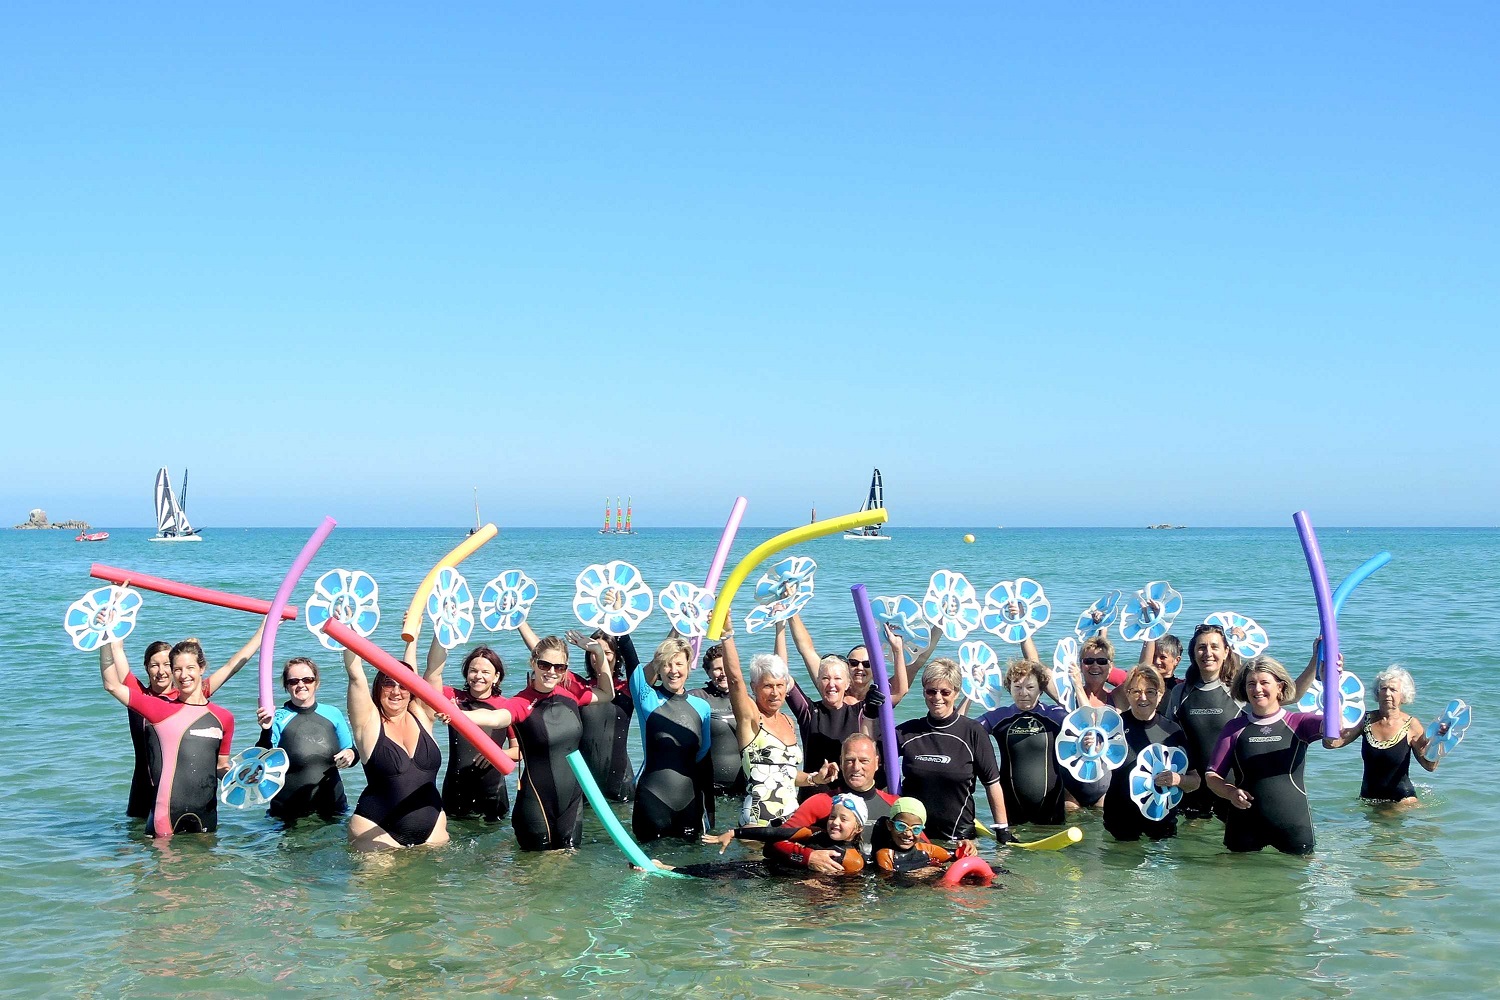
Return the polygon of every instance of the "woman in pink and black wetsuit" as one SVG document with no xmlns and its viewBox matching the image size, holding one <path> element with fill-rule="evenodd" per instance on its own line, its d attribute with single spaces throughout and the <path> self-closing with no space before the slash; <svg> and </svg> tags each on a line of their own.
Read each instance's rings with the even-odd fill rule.
<svg viewBox="0 0 1500 1000">
<path fill-rule="evenodd" d="M 1234 683 L 1232 697 L 1248 705 L 1245 712 L 1225 725 L 1204 779 L 1212 791 L 1231 806 L 1225 813 L 1225 846 L 1232 852 L 1254 852 L 1270 846 L 1290 855 L 1310 854 L 1316 844 L 1303 777 L 1307 747 L 1322 737 L 1323 715 L 1318 713 L 1287 712 L 1284 707 L 1297 701 L 1297 686 L 1282 663 L 1262 654 L 1246 663 Z M 1310 669 L 1316 666 L 1318 655 L 1316 645 Z"/>
<path fill-rule="evenodd" d="M 206 659 L 199 641 L 190 638 L 176 644 L 169 651 L 171 678 L 178 696 L 176 700 L 155 696 L 121 679 L 113 663 L 101 665 L 101 678 L 106 691 L 151 724 L 146 733 L 150 754 L 149 771 L 157 791 L 147 820 L 147 832 L 158 837 L 169 837 L 176 833 L 213 832 L 217 826 L 217 780 L 228 769 L 234 722 L 228 710 L 208 703 L 204 675 Z M 114 643 L 116 662 L 125 663 L 123 651 Z"/>
</svg>

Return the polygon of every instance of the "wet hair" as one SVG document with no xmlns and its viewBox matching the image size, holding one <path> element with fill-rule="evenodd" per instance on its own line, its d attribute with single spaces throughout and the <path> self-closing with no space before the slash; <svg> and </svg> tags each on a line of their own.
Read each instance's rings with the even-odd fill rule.
<svg viewBox="0 0 1500 1000">
<path fill-rule="evenodd" d="M 1398 704 L 1405 704 L 1416 699 L 1416 687 L 1410 674 L 1405 668 L 1398 664 L 1392 664 L 1375 675 L 1372 688 L 1377 692 L 1384 682 L 1394 682 L 1398 693 Z"/>
<path fill-rule="evenodd" d="M 297 656 L 288 659 L 284 664 L 282 678 L 283 687 L 288 689 L 288 682 L 289 672 L 292 667 L 299 664 L 306 665 L 312 672 L 315 683 L 320 680 L 319 669 L 313 660 L 307 657 Z"/>
<path fill-rule="evenodd" d="M 156 654 L 165 651 L 169 653 L 169 661 L 172 648 L 171 644 L 161 640 L 157 640 L 149 644 L 145 649 L 142 662 L 143 668 L 149 667 L 150 662 Z"/>
<path fill-rule="evenodd" d="M 929 681 L 938 681 L 945 682 L 956 691 L 960 690 L 961 676 L 961 671 L 958 663 L 950 658 L 940 658 L 932 661 L 925 666 L 922 673 L 922 684 L 924 691 Z"/>
<path fill-rule="evenodd" d="M 503 662 L 497 651 L 485 644 L 481 644 L 466 654 L 462 662 L 461 672 L 467 680 L 467 670 L 473 661 L 481 658 L 487 661 L 494 667 L 496 674 L 496 687 L 505 678 L 505 671 Z"/>
<path fill-rule="evenodd" d="M 1157 649 L 1180 661 L 1182 654 L 1182 641 L 1175 635 L 1168 633 L 1155 640 Z"/>
<path fill-rule="evenodd" d="M 1079 655 L 1080 660 L 1091 652 L 1102 650 L 1104 654 L 1113 662 L 1115 653 L 1113 645 L 1105 635 L 1101 633 L 1086 638 L 1080 646 Z"/>
<path fill-rule="evenodd" d="M 1159 697 L 1165 692 L 1165 683 L 1160 673 L 1152 664 L 1144 663 L 1139 663 L 1131 669 L 1122 686 L 1128 695 L 1132 686 L 1139 680 L 1144 680 L 1156 691 Z"/>
<path fill-rule="evenodd" d="M 1014 683 L 1028 676 L 1034 676 L 1037 680 L 1041 692 L 1045 692 L 1051 679 L 1051 673 L 1040 661 L 1025 659 L 1016 659 L 1009 662 L 1005 677 L 1005 686 L 1007 690 Z"/>
<path fill-rule="evenodd" d="M 1185 681 L 1190 684 L 1197 684 L 1203 680 L 1196 658 L 1196 638 L 1205 632 L 1217 632 L 1223 641 L 1226 651 L 1224 660 L 1220 670 L 1219 681 L 1232 691 L 1236 690 L 1238 677 L 1245 668 L 1245 664 L 1229 643 L 1228 638 L 1221 627 L 1205 623 L 1196 627 L 1189 642 L 1189 667 L 1185 675 Z"/>
<path fill-rule="evenodd" d="M 719 643 L 710 646 L 702 653 L 701 664 L 706 670 L 710 662 L 716 658 L 722 659 L 724 656 L 723 644 Z"/>
<path fill-rule="evenodd" d="M 753 656 L 750 665 L 750 685 L 752 689 L 758 687 L 764 678 L 768 676 L 775 680 L 790 681 L 790 674 L 785 662 L 779 655 L 772 653 L 759 653 Z"/>
<path fill-rule="evenodd" d="M 1287 668 L 1272 657 L 1262 654 L 1249 660 L 1237 675 L 1231 689 L 1232 697 L 1241 702 L 1248 703 L 1248 678 L 1253 673 L 1267 673 L 1273 676 L 1281 687 L 1280 704 L 1285 706 L 1296 702 L 1295 684 Z"/>
<path fill-rule="evenodd" d="M 659 671 L 672 656 L 680 653 L 686 660 L 690 670 L 692 665 L 692 645 L 685 639 L 675 634 L 668 637 L 658 644 L 654 652 L 652 661 Z"/>
<path fill-rule="evenodd" d="M 599 640 L 608 647 L 613 658 L 615 668 L 611 673 L 618 673 L 621 660 L 621 637 L 608 634 L 601 629 L 597 629 L 591 634 L 590 639 Z M 598 671 L 594 654 L 585 650 L 585 662 L 590 679 L 596 678 Z"/>
<path fill-rule="evenodd" d="M 170 660 L 175 663 L 175 659 L 182 654 L 192 654 L 196 659 L 201 669 L 207 669 L 207 658 L 201 645 L 196 637 L 189 637 L 172 646 L 170 650 Z"/>
</svg>

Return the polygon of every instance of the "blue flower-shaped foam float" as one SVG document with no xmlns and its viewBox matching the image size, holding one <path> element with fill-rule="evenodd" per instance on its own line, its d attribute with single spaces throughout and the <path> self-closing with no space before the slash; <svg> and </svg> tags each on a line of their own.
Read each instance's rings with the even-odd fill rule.
<svg viewBox="0 0 1500 1000">
<path fill-rule="evenodd" d="M 1365 715 L 1366 703 L 1365 687 L 1360 679 L 1350 671 L 1340 673 L 1340 728 L 1349 728 L 1359 723 Z M 1323 684 L 1320 678 L 1315 678 L 1295 706 L 1295 710 L 1306 713 L 1326 713 Z"/>
<path fill-rule="evenodd" d="M 674 581 L 666 586 L 658 595 L 658 603 L 676 632 L 687 638 L 706 637 L 716 597 L 703 588 L 684 581 Z"/>
<path fill-rule="evenodd" d="M 645 620 L 653 607 L 653 594 L 634 565 L 615 559 L 607 564 L 589 565 L 577 578 L 573 608 L 576 616 L 586 626 L 597 628 L 612 636 L 629 634 Z"/>
<path fill-rule="evenodd" d="M 305 624 L 325 648 L 337 650 L 344 648 L 322 630 L 322 624 L 331 618 L 345 625 L 362 637 L 368 637 L 373 634 L 380 620 L 378 601 L 378 585 L 371 575 L 365 572 L 335 569 L 322 574 L 315 583 L 313 593 L 306 602 Z"/>
<path fill-rule="evenodd" d="M 1157 774 L 1164 772 L 1184 774 L 1188 766 L 1188 757 L 1183 749 L 1162 744 L 1151 744 L 1142 750 L 1130 775 L 1129 795 L 1148 820 L 1157 821 L 1165 819 L 1181 800 L 1183 794 L 1180 787 L 1157 788 L 1154 781 Z"/>
<path fill-rule="evenodd" d="M 981 610 L 975 589 L 963 574 L 945 568 L 933 573 L 922 603 L 923 615 L 930 624 L 940 629 L 945 637 L 953 641 L 961 641 L 980 624 Z"/>
<path fill-rule="evenodd" d="M 1124 596 L 1122 591 L 1116 590 L 1109 592 L 1097 600 L 1081 614 L 1075 627 L 1075 633 L 1080 641 L 1107 630 L 1115 623 L 1118 617 L 1119 605 Z"/>
<path fill-rule="evenodd" d="M 958 659 L 961 676 L 961 688 L 964 695 L 987 711 L 997 709 L 1005 703 L 1004 673 L 996 653 L 987 643 L 980 641 L 969 641 L 961 645 Z"/>
<path fill-rule="evenodd" d="M 1057 761 L 1081 782 L 1093 782 L 1105 776 L 1112 769 L 1122 765 L 1129 754 L 1123 728 L 1123 721 L 1119 712 L 1111 707 L 1083 706 L 1069 713 L 1065 718 L 1056 742 Z M 1086 737 L 1093 737 L 1092 746 L 1085 748 Z"/>
<path fill-rule="evenodd" d="M 1121 637 L 1127 641 L 1149 641 L 1161 638 L 1169 631 L 1172 623 L 1183 608 L 1183 598 L 1166 581 L 1152 581 L 1127 600 L 1119 609 L 1119 630 Z"/>
<path fill-rule="evenodd" d="M 1437 719 L 1427 727 L 1425 734 L 1429 742 L 1424 751 L 1424 755 L 1428 761 L 1438 760 L 1453 750 L 1462 740 L 1471 722 L 1472 714 L 1468 705 L 1460 699 L 1453 699 Z"/>
<path fill-rule="evenodd" d="M 538 594 L 538 588 L 534 580 L 519 569 L 511 569 L 503 572 L 485 584 L 479 599 L 480 622 L 488 631 L 510 631 L 518 629 L 525 621 Z"/>
<path fill-rule="evenodd" d="M 878 597 L 873 603 L 877 620 L 890 625 L 908 647 L 908 651 L 926 646 L 931 639 L 931 627 L 923 616 L 921 605 L 909 596 L 902 595 L 897 597 Z"/>
<path fill-rule="evenodd" d="M 1080 645 L 1076 636 L 1070 635 L 1059 639 L 1053 656 L 1052 678 L 1060 696 L 1059 704 L 1070 711 L 1078 707 L 1072 674 L 1079 664 L 1078 660 Z"/>
<path fill-rule="evenodd" d="M 755 597 L 758 602 L 745 617 L 745 628 L 748 633 L 755 633 L 774 623 L 788 620 L 802 609 L 812 599 L 814 592 L 814 574 L 817 567 L 815 561 L 806 556 L 789 556 L 775 562 L 756 584 Z"/>
<path fill-rule="evenodd" d="M 445 566 L 440 570 L 436 581 L 427 601 L 427 613 L 433 624 L 437 641 L 446 649 L 451 649 L 467 641 L 475 623 L 473 595 L 465 579 L 455 568 Z"/>
<path fill-rule="evenodd" d="M 64 626 L 76 648 L 85 652 L 91 652 L 108 643 L 125 639 L 133 630 L 142 600 L 138 593 L 123 586 L 111 585 L 92 590 L 70 605 L 65 614 Z"/>
<path fill-rule="evenodd" d="M 252 747 L 243 751 L 231 759 L 229 768 L 219 781 L 218 800 L 229 808 L 243 809 L 265 804 L 282 789 L 289 766 L 289 756 L 283 748 Z"/>
<path fill-rule="evenodd" d="M 982 627 L 1007 643 L 1018 645 L 1047 623 L 1050 617 L 1050 605 L 1040 584 L 1031 579 L 1022 577 L 1014 581 L 1001 581 L 987 593 L 982 614 Z"/>
<path fill-rule="evenodd" d="M 1247 659 L 1260 654 L 1269 646 L 1269 639 L 1265 630 L 1249 617 L 1235 612 L 1224 611 L 1211 613 L 1203 622 L 1207 625 L 1217 625 L 1224 630 L 1227 643 L 1241 658 Z"/>
</svg>

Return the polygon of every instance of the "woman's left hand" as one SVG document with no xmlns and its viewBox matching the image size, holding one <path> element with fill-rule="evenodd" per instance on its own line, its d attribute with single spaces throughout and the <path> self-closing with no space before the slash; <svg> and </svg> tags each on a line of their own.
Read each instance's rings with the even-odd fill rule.
<svg viewBox="0 0 1500 1000">
<path fill-rule="evenodd" d="M 1181 784 L 1181 776 L 1175 772 L 1167 771 L 1163 771 L 1156 774 L 1153 779 L 1155 786 L 1159 789 L 1165 789 L 1176 786 Z"/>
<path fill-rule="evenodd" d="M 351 766 L 355 760 L 355 751 L 351 748 L 339 751 L 332 760 L 337 768 L 346 768 Z"/>
</svg>

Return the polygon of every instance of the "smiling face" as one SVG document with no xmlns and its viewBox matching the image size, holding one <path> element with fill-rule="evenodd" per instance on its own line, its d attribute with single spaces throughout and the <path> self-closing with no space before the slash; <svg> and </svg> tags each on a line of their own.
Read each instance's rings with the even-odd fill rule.
<svg viewBox="0 0 1500 1000">
<path fill-rule="evenodd" d="M 857 816 L 849 809 L 841 805 L 836 805 L 832 809 L 826 823 L 826 829 L 831 840 L 838 842 L 847 842 L 859 837 L 862 829 Z"/>
<path fill-rule="evenodd" d="M 901 850 L 909 850 L 915 845 L 918 834 L 923 830 L 923 823 L 917 816 L 911 813 L 901 813 L 891 816 L 891 829 L 892 837 L 895 847 Z"/>
<path fill-rule="evenodd" d="M 705 661 L 704 669 L 710 686 L 719 691 L 727 691 L 727 680 L 725 672 L 723 656 L 719 655 Z"/>
<path fill-rule="evenodd" d="M 309 708 L 315 704 L 318 685 L 318 678 L 313 668 L 307 661 L 298 659 L 289 663 L 284 673 L 284 687 L 293 705 L 299 708 Z"/>
<path fill-rule="evenodd" d="M 1204 683 L 1210 683 L 1220 678 L 1228 653 L 1228 648 L 1223 634 L 1216 630 L 1203 630 L 1196 633 L 1192 640 L 1193 657 Z"/>
<path fill-rule="evenodd" d="M 1080 654 L 1079 662 L 1085 686 L 1092 692 L 1102 689 L 1113 666 L 1112 654 L 1102 649 L 1088 649 Z"/>
<path fill-rule="evenodd" d="M 787 686 L 786 679 L 776 677 L 766 672 L 754 686 L 754 695 L 757 706 L 763 715 L 770 715 L 778 713 L 785 701 Z"/>
<path fill-rule="evenodd" d="M 1129 679 L 1126 689 L 1126 693 L 1130 710 L 1133 716 L 1141 721 L 1148 721 L 1155 715 L 1162 696 L 1161 688 L 1149 679 L 1138 674 Z"/>
<path fill-rule="evenodd" d="M 1256 716 L 1264 717 L 1272 715 L 1282 707 L 1282 683 L 1271 671 L 1251 670 L 1245 681 L 1245 691 L 1250 708 Z"/>
<path fill-rule="evenodd" d="M 851 737 L 846 740 L 841 752 L 840 761 L 840 773 L 844 783 L 851 791 L 864 792 L 873 787 L 878 766 L 878 754 L 873 740 L 866 737 Z"/>
<path fill-rule="evenodd" d="M 849 680 L 848 689 L 852 692 L 861 693 L 868 689 L 872 680 L 869 652 L 865 646 L 858 646 L 851 650 L 847 659 L 849 672 Z"/>
<path fill-rule="evenodd" d="M 201 692 L 204 669 L 203 665 L 196 655 L 190 652 L 181 652 L 171 660 L 171 679 L 184 701 Z"/>
<path fill-rule="evenodd" d="M 688 655 L 682 652 L 674 652 L 659 663 L 659 678 L 662 686 L 669 694 L 677 694 L 684 690 L 690 671 L 690 661 Z"/>
<path fill-rule="evenodd" d="M 844 693 L 849 689 L 849 671 L 842 663 L 834 658 L 823 662 L 819 665 L 817 677 L 817 686 L 824 700 L 835 706 L 842 704 Z"/>
<path fill-rule="evenodd" d="M 1165 679 L 1173 676 L 1181 661 L 1181 655 L 1172 653 L 1159 643 L 1154 652 L 1152 664 Z"/>
<path fill-rule="evenodd" d="M 465 668 L 464 675 L 469 694 L 478 699 L 488 698 L 494 693 L 498 677 L 493 663 L 484 656 L 475 656 Z"/>
<path fill-rule="evenodd" d="M 374 700 L 381 715 L 387 720 L 396 719 L 409 709 L 411 698 L 410 692 L 398 683 L 382 673 L 377 679 Z"/>
<path fill-rule="evenodd" d="M 549 694 L 557 687 L 567 672 L 568 664 L 564 654 L 556 650 L 549 649 L 533 654 L 530 686 L 540 694 Z"/>
<path fill-rule="evenodd" d="M 1016 707 L 1022 711 L 1029 711 L 1035 707 L 1039 701 L 1041 692 L 1041 687 L 1034 673 L 1029 672 L 1011 681 L 1009 689 Z"/>
<path fill-rule="evenodd" d="M 154 695 L 163 695 L 173 687 L 172 667 L 170 653 L 170 646 L 156 651 L 146 660 L 145 667 L 148 682 L 147 686 L 150 693 Z"/>
<path fill-rule="evenodd" d="M 953 714 L 958 693 L 957 686 L 942 680 L 933 679 L 924 681 L 923 693 L 930 717 L 938 721 L 944 720 Z"/>
</svg>

